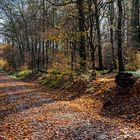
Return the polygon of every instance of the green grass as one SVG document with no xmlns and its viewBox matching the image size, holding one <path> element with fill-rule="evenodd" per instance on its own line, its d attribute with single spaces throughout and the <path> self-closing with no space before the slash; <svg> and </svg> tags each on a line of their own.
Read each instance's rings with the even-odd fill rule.
<svg viewBox="0 0 140 140">
<path fill-rule="evenodd" d="M 57 85 L 59 81 L 63 76 L 63 74 L 59 73 L 51 73 L 51 75 L 41 80 L 40 83 L 47 86 L 51 88 L 57 86 Z"/>
<path fill-rule="evenodd" d="M 10 77 L 14 78 L 15 79 L 22 79 L 26 76 L 32 73 L 31 72 L 30 70 L 20 70 L 22 71 L 12 72 L 9 73 Z"/>
<path fill-rule="evenodd" d="M 46 85 L 51 88 L 56 86 L 57 82 L 56 80 L 50 79 L 46 79 L 45 81 L 44 79 L 41 83 L 44 85 Z"/>
</svg>

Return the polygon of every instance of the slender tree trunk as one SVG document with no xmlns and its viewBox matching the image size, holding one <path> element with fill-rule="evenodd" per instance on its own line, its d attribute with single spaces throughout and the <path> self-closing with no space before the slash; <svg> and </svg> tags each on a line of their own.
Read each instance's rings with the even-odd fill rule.
<svg viewBox="0 0 140 140">
<path fill-rule="evenodd" d="M 38 39 L 36 37 L 34 42 L 36 43 L 34 43 L 35 47 L 34 53 L 35 55 L 35 72 L 38 72 L 38 64 L 36 63 L 38 63 L 37 59 L 38 61 Z"/>
<path fill-rule="evenodd" d="M 102 70 L 103 68 L 102 54 L 102 50 L 101 39 L 100 23 L 100 18 L 99 20 L 100 15 L 99 17 L 99 12 L 97 0 L 94 1 L 95 11 L 95 15 L 96 25 L 97 35 L 98 43 L 97 41 L 98 45 L 97 43 L 98 48 L 98 52 L 99 64 L 99 69 Z"/>
<path fill-rule="evenodd" d="M 122 71 L 124 71 L 125 70 L 124 65 L 123 59 L 122 44 L 122 15 L 123 11 L 122 6 L 122 0 L 118 0 L 117 2 L 118 10 L 118 24 L 117 31 L 118 45 L 118 58 L 119 72 Z"/>
<path fill-rule="evenodd" d="M 41 55 L 40 57 L 41 49 L 41 39 L 39 37 L 39 40 L 38 45 L 39 43 L 38 48 L 38 56 L 37 65 L 38 73 L 41 69 L 40 59 Z"/>
<path fill-rule="evenodd" d="M 48 43 L 50 42 L 46 41 L 45 44 L 45 48 L 46 52 L 45 55 L 45 59 L 46 61 L 45 60 L 46 69 L 48 69 L 48 48 L 49 44 Z"/>
<path fill-rule="evenodd" d="M 78 18 L 79 22 L 79 26 L 80 38 L 80 47 L 79 51 L 80 57 L 80 65 L 82 70 L 85 70 L 86 66 L 86 56 L 85 41 L 85 36 L 83 34 L 85 31 L 85 22 L 84 7 L 84 0 L 77 0 L 77 3 L 79 15 L 79 20 Z"/>
<path fill-rule="evenodd" d="M 42 66 L 44 70 L 45 60 L 45 47 L 44 38 L 42 41 Z"/>
<path fill-rule="evenodd" d="M 112 25 L 113 25 L 114 19 L 114 2 L 113 2 L 109 5 L 110 17 L 110 26 L 111 24 L 110 31 L 110 39 L 112 54 L 113 68 L 114 69 L 118 68 L 117 67 L 116 60 L 115 62 L 115 57 L 114 44 L 114 33 Z"/>
<path fill-rule="evenodd" d="M 70 53 L 71 57 L 71 71 L 75 70 L 74 69 L 74 64 L 77 62 L 75 60 L 76 56 L 76 52 L 75 54 L 76 50 L 75 47 L 76 49 L 75 45 L 76 46 L 75 40 L 74 42 L 70 42 L 70 44 L 71 50 L 70 48 L 71 51 L 71 55 Z"/>
<path fill-rule="evenodd" d="M 94 40 L 94 27 L 93 29 L 94 25 L 94 20 L 95 22 L 94 17 L 94 15 L 92 10 L 92 6 L 93 2 L 90 0 L 88 0 L 88 12 L 90 16 L 89 21 L 89 35 L 87 36 L 88 38 L 89 48 L 89 52 L 91 56 L 91 65 L 92 71 L 90 76 L 88 80 L 91 81 L 96 79 L 96 75 L 95 64 L 95 47 L 93 42 Z"/>
<path fill-rule="evenodd" d="M 139 16 L 140 12 L 140 0 L 132 0 L 132 24 L 131 22 L 132 30 L 133 30 L 132 33 L 131 41 L 133 46 L 140 50 L 140 14 Z"/>
<path fill-rule="evenodd" d="M 35 39 L 31 38 L 31 64 L 32 72 L 34 72 L 35 66 L 35 59 L 36 61 L 35 57 L 34 46 L 35 48 L 34 44 L 34 40 Z"/>
<path fill-rule="evenodd" d="M 12 65 L 14 69 L 15 72 L 17 69 L 16 61 L 14 60 L 16 60 L 15 57 L 15 43 L 13 37 L 12 40 L 12 45 L 13 49 L 12 60 Z"/>
</svg>

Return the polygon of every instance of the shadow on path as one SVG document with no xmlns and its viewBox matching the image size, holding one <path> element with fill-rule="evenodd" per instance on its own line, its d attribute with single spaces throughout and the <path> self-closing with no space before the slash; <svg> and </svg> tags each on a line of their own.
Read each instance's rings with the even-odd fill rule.
<svg viewBox="0 0 140 140">
<path fill-rule="evenodd" d="M 0 119 L 2 119 L 6 116 L 11 114 L 21 112 L 28 109 L 32 108 L 39 107 L 45 104 L 49 104 L 55 102 L 55 100 L 52 100 L 52 99 L 45 96 L 45 94 L 42 95 L 41 92 L 32 85 L 27 85 L 23 82 L 17 80 L 13 80 L 8 77 L 4 74 L 0 74 Z M 12 86 L 11 84 L 12 82 Z"/>
</svg>

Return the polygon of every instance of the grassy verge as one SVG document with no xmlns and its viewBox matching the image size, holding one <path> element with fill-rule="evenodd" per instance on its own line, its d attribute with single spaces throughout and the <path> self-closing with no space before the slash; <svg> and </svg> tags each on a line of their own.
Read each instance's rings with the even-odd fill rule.
<svg viewBox="0 0 140 140">
<path fill-rule="evenodd" d="M 31 75 L 31 71 L 29 70 L 19 70 L 21 71 L 14 72 L 10 72 L 8 73 L 11 78 L 18 79 L 23 79 L 24 77 L 29 75 L 30 73 Z"/>
</svg>

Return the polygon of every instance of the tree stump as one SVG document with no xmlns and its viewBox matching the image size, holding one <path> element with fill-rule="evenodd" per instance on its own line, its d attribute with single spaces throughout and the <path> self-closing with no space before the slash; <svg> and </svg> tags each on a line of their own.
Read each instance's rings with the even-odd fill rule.
<svg viewBox="0 0 140 140">
<path fill-rule="evenodd" d="M 117 83 L 117 86 L 118 84 L 121 88 L 125 88 L 133 86 L 137 80 L 140 76 L 136 74 L 138 73 L 135 72 L 127 71 L 124 71 L 120 72 L 117 74 L 115 82 Z"/>
</svg>

